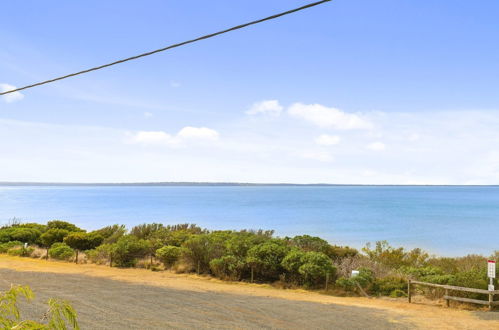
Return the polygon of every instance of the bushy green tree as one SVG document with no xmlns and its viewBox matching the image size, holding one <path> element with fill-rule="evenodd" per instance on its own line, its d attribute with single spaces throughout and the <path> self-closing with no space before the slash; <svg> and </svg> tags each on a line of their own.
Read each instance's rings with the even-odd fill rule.
<svg viewBox="0 0 499 330">
<path fill-rule="evenodd" d="M 295 246 L 304 251 L 313 251 L 318 252 L 327 253 L 329 247 L 329 243 L 321 238 L 308 235 L 299 235 L 301 236 L 296 236 L 289 241 L 294 246 Z"/>
<path fill-rule="evenodd" d="M 214 259 L 219 258 L 226 254 L 227 250 L 226 245 L 226 241 L 231 237 L 231 231 L 217 231 L 207 234 L 192 235 L 183 245 L 186 249 L 185 257 L 187 258 L 196 269 L 198 273 L 210 272 L 210 261 Z"/>
<path fill-rule="evenodd" d="M 69 230 L 63 229 L 54 228 L 48 230 L 40 236 L 40 242 L 42 246 L 46 248 L 47 252 L 46 257 L 48 260 L 49 255 L 48 251 L 53 244 L 59 242 L 63 242 L 64 238 L 69 234 Z"/>
<path fill-rule="evenodd" d="M 119 238 L 125 235 L 127 231 L 125 225 L 120 225 L 116 224 L 114 225 L 108 226 L 94 231 L 91 233 L 96 234 L 97 234 L 103 237 L 103 244 L 111 244 L 116 243 Z"/>
<path fill-rule="evenodd" d="M 101 244 L 104 238 L 98 234 L 81 232 L 77 232 L 75 233 L 71 233 L 67 235 L 64 239 L 64 243 L 65 243 L 72 248 L 75 249 L 76 253 L 75 263 L 78 263 L 78 252 L 80 251 L 89 250 L 93 249 Z"/>
<path fill-rule="evenodd" d="M 273 239 L 257 245 L 248 250 L 247 263 L 260 278 L 268 280 L 277 280 L 284 270 L 281 264 L 285 256 L 287 255 L 289 248 L 284 241 L 275 239 Z"/>
<path fill-rule="evenodd" d="M 164 247 L 157 249 L 155 254 L 158 259 L 166 266 L 164 267 L 170 267 L 176 263 L 179 259 L 183 253 L 184 249 L 176 246 L 164 246 Z"/>
<path fill-rule="evenodd" d="M 287 270 L 291 280 L 302 283 L 308 286 L 313 286 L 318 284 L 326 279 L 326 277 L 331 277 L 334 275 L 335 269 L 330 258 L 325 253 L 312 251 L 306 252 L 299 250 L 291 250 L 282 261 L 282 266 Z"/>
<path fill-rule="evenodd" d="M 148 254 L 150 246 L 147 241 L 138 239 L 138 238 L 132 235 L 125 235 L 118 240 L 113 246 L 112 253 L 113 263 L 119 267 L 131 267 L 136 265 L 137 259 L 145 256 Z"/>
<path fill-rule="evenodd" d="M 303 263 L 298 270 L 298 271 L 303 277 L 305 285 L 311 286 L 316 285 L 320 282 L 324 281 L 325 278 L 329 276 L 332 277 L 336 269 L 333 265 L 331 260 L 328 256 L 323 253 L 319 252 L 306 252 L 302 259 Z"/>
<path fill-rule="evenodd" d="M 144 224 L 138 225 L 132 228 L 130 232 L 130 235 L 132 235 L 138 238 L 138 239 L 142 239 L 146 240 L 150 238 L 156 233 L 161 230 L 165 228 L 163 224 L 157 223 L 152 223 L 150 224 Z"/>
<path fill-rule="evenodd" d="M 297 284 L 301 282 L 301 276 L 299 272 L 300 267 L 304 264 L 304 259 L 306 252 L 296 248 L 290 251 L 283 259 L 281 263 L 283 267 L 287 272 L 286 276 L 288 280 Z"/>
<path fill-rule="evenodd" d="M 213 274 L 218 277 L 222 279 L 236 280 L 240 280 L 242 272 L 245 266 L 245 262 L 239 258 L 231 255 L 226 255 L 228 256 L 223 256 L 219 258 L 214 259 L 210 261 L 210 268 Z"/>
<path fill-rule="evenodd" d="M 19 241 L 24 243 L 35 244 L 38 240 L 41 234 L 41 233 L 38 229 L 25 227 L 14 226 L 6 228 L 0 230 L 0 242 Z"/>
<path fill-rule="evenodd" d="M 65 221 L 57 220 L 52 220 L 47 223 L 47 229 L 64 229 L 70 232 L 83 232 L 86 231 L 80 228 L 75 225 Z"/>
</svg>

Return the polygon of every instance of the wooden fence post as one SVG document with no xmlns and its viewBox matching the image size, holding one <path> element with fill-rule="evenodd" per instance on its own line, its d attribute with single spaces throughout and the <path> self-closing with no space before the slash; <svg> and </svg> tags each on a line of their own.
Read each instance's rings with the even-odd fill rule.
<svg viewBox="0 0 499 330">
<path fill-rule="evenodd" d="M 446 298 L 446 307 L 450 307 L 450 300 Z M 445 297 L 449 296 L 449 290 L 447 289 L 445 289 Z"/>
<path fill-rule="evenodd" d="M 488 304 L 489 308 L 489 311 L 492 311 L 493 307 L 493 298 L 494 294 L 493 293 L 489 293 L 488 297 L 489 305 Z"/>
<path fill-rule="evenodd" d="M 411 281 L 409 278 L 408 283 L 408 303 L 411 303 Z"/>
<path fill-rule="evenodd" d="M 329 290 L 328 289 L 329 275 L 329 271 L 327 274 L 326 272 L 325 287 L 325 291 Z"/>
</svg>

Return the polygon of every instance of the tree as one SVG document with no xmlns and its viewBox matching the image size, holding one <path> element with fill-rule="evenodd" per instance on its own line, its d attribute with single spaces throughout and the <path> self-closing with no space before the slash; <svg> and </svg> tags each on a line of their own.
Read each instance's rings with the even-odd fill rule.
<svg viewBox="0 0 499 330">
<path fill-rule="evenodd" d="M 47 252 L 46 259 L 48 259 L 49 255 L 49 250 L 52 245 L 57 242 L 63 242 L 64 238 L 69 234 L 69 231 L 65 229 L 60 229 L 54 228 L 48 230 L 40 236 L 40 241 L 43 247 L 47 248 Z"/>
<path fill-rule="evenodd" d="M 41 232 L 36 229 L 33 228 L 17 227 L 18 226 L 9 228 L 9 240 L 12 241 L 20 241 L 24 243 L 34 244 L 37 241 L 41 234 Z"/>
<path fill-rule="evenodd" d="M 247 263 L 251 266 L 252 273 L 256 270 L 259 275 L 265 279 L 274 280 L 278 279 L 284 270 L 281 264 L 282 261 L 287 254 L 289 250 L 284 241 L 273 239 L 255 246 L 248 250 Z"/>
<path fill-rule="evenodd" d="M 48 299 L 49 308 L 44 317 L 48 322 L 45 324 L 30 320 L 22 320 L 18 306 L 18 297 L 22 296 L 28 301 L 34 300 L 34 294 L 28 286 L 12 286 L 8 291 L 0 295 L 0 326 L 4 329 L 38 329 L 42 330 L 57 329 L 67 329 L 68 325 L 75 330 L 79 329 L 77 317 L 77 313 L 71 305 L 67 301 L 54 299 Z"/>
<path fill-rule="evenodd" d="M 223 256 L 219 258 L 214 259 L 210 261 L 210 268 L 213 274 L 218 277 L 222 279 L 239 280 L 241 276 L 242 271 L 245 266 L 245 262 L 235 256 L 227 255 L 228 256 Z"/>
<path fill-rule="evenodd" d="M 71 233 L 67 235 L 64 239 L 64 243 L 65 243 L 72 248 L 75 249 L 76 253 L 75 263 L 78 263 L 78 252 L 81 251 L 93 249 L 100 245 L 104 239 L 101 235 L 92 233 L 76 232 L 77 233 Z"/>
<path fill-rule="evenodd" d="M 289 276 L 289 280 L 293 282 L 300 282 L 300 277 L 299 268 L 303 265 L 304 261 L 303 260 L 306 252 L 300 250 L 295 248 L 288 253 L 283 260 L 281 264 L 287 271 Z"/>
<path fill-rule="evenodd" d="M 75 225 L 65 221 L 57 220 L 52 220 L 47 223 L 47 229 L 64 229 L 69 231 L 70 232 L 83 232 L 86 231 L 80 228 Z"/>
<path fill-rule="evenodd" d="M 165 246 L 156 250 L 156 256 L 166 267 L 170 267 L 179 259 L 182 254 L 184 249 L 179 247 L 173 246 Z"/>
<path fill-rule="evenodd" d="M 197 274 L 210 271 L 210 261 L 226 254 L 226 241 L 230 238 L 232 231 L 218 231 L 207 234 L 193 235 L 182 245 L 187 249 L 185 256 L 197 270 Z"/>
<path fill-rule="evenodd" d="M 125 225 L 120 225 L 117 224 L 109 226 L 93 231 L 92 233 L 101 235 L 104 239 L 102 244 L 112 244 L 117 242 L 119 238 L 125 235 L 127 231 Z"/>
<path fill-rule="evenodd" d="M 130 232 L 130 234 L 138 238 L 138 239 L 142 239 L 146 240 L 150 238 L 155 233 L 165 228 L 162 224 L 157 223 L 153 223 L 151 224 L 144 224 L 138 225 L 132 228 Z"/>
<path fill-rule="evenodd" d="M 112 256 L 113 260 L 117 266 L 122 267 L 130 267 L 135 265 L 138 258 L 146 256 L 149 251 L 150 246 L 147 241 L 137 239 L 137 237 L 130 235 L 125 235 L 118 240 L 113 246 L 112 251 Z"/>
<path fill-rule="evenodd" d="M 307 235 L 303 235 L 299 236 L 296 236 L 290 240 L 291 244 L 305 251 L 310 251 L 321 252 L 326 253 L 329 248 L 329 243 L 321 238 Z"/>
<path fill-rule="evenodd" d="M 331 260 L 328 256 L 323 253 L 319 252 L 308 252 L 303 255 L 302 260 L 303 264 L 299 267 L 298 271 L 302 276 L 306 285 L 312 286 L 317 284 L 326 278 L 326 280 L 334 273 L 336 269 L 333 265 Z"/>
</svg>

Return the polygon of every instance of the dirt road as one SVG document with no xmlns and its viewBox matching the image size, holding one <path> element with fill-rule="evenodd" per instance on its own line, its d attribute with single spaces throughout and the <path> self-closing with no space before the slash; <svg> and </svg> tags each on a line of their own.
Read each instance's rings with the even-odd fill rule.
<svg viewBox="0 0 499 330">
<path fill-rule="evenodd" d="M 0 256 L 0 290 L 6 289 L 13 283 L 30 285 L 37 295 L 36 303 L 23 307 L 30 317 L 37 317 L 45 311 L 44 303 L 50 296 L 70 300 L 78 311 L 82 329 L 153 329 L 176 328 L 237 328 L 241 329 L 268 328 L 345 329 L 408 329 L 419 328 L 450 329 L 499 329 L 499 313 L 472 312 L 425 305 L 375 299 L 332 297 L 299 290 L 280 290 L 261 285 L 233 284 L 186 275 L 178 275 L 165 272 L 158 273 L 137 269 L 111 269 L 107 267 L 92 265 L 82 265 Z"/>
</svg>

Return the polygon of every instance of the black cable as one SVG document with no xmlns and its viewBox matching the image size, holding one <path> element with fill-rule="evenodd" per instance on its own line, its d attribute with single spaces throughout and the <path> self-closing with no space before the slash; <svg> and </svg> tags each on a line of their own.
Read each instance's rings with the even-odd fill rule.
<svg viewBox="0 0 499 330">
<path fill-rule="evenodd" d="M 223 34 L 240 29 L 266 21 L 274 19 L 312 7 L 331 1 L 332 0 L 324 0 L 308 4 L 301 7 L 290 10 L 264 18 L 240 25 L 224 30 L 186 41 L 168 46 L 163 48 L 127 58 L 106 64 L 81 71 L 52 79 L 29 85 L 0 93 L 0 95 L 4 95 L 42 85 L 65 79 L 75 76 L 98 70 L 118 64 L 133 60 L 158 53 L 202 40 L 211 38 Z"/>
</svg>

